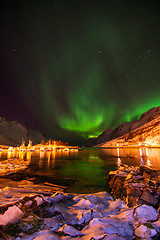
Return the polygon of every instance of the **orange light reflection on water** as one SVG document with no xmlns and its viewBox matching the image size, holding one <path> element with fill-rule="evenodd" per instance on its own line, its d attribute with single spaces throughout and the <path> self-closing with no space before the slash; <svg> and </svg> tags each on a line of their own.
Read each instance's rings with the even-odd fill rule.
<svg viewBox="0 0 160 240">
<path fill-rule="evenodd" d="M 103 153 L 108 156 L 113 156 L 117 157 L 117 165 L 118 167 L 123 164 L 127 164 L 134 165 L 144 164 L 150 167 L 160 169 L 160 148 L 153 148 L 142 147 L 138 148 L 121 148 L 105 149 L 104 148 Z M 105 160 L 105 157 L 104 158 Z"/>
</svg>

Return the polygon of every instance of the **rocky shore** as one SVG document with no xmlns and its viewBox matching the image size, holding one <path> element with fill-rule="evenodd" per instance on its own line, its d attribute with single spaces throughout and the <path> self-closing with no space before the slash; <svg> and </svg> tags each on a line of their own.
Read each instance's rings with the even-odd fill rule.
<svg viewBox="0 0 160 240">
<path fill-rule="evenodd" d="M 159 202 L 159 172 L 143 166 L 137 167 L 122 166 L 116 171 L 110 173 L 107 178 L 111 186 L 112 196 L 106 192 L 102 192 L 91 194 L 72 194 L 61 192 L 54 193 L 50 196 L 46 196 L 41 194 L 35 194 L 24 197 L 20 200 L 9 204 L 0 206 L 0 239 L 32 240 L 33 239 L 39 240 L 46 239 L 44 240 L 61 239 L 66 240 L 70 239 L 93 240 L 98 240 L 102 239 L 106 240 L 143 239 L 159 239 L 160 235 Z"/>
<path fill-rule="evenodd" d="M 141 204 L 148 204 L 158 209 L 160 208 L 160 171 L 155 169 L 150 168 L 146 166 L 142 165 L 135 167 L 129 167 L 128 165 L 121 166 L 115 171 L 111 171 L 107 177 L 111 190 L 112 195 L 115 199 L 119 198 L 123 200 L 127 203 L 128 207 L 132 207 Z"/>
</svg>

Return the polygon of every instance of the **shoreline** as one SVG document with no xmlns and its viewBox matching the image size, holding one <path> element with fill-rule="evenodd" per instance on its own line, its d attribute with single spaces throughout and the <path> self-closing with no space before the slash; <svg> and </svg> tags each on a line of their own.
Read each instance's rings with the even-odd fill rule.
<svg viewBox="0 0 160 240">
<path fill-rule="evenodd" d="M 160 145 L 154 146 L 138 146 L 140 145 L 134 146 L 130 146 L 126 145 L 128 146 L 115 146 L 101 147 L 82 147 L 81 151 L 82 150 L 93 150 L 96 149 L 94 150 L 99 149 L 101 150 L 102 149 L 110 149 L 125 148 L 160 148 Z"/>
<path fill-rule="evenodd" d="M 159 171 L 143 166 L 143 172 L 141 166 L 139 167 L 120 166 L 116 171 L 110 172 L 107 178 L 111 186 L 112 195 L 106 192 L 101 192 L 90 194 L 84 194 L 64 193 L 63 189 L 55 191 L 54 192 L 52 186 L 50 189 L 50 194 L 36 193 L 36 190 L 29 194 L 25 195 L 20 199 L 0 206 L 0 225 L 4 227 L 0 231 L 0 238 L 3 239 L 30 240 L 34 239 L 37 240 L 41 238 L 48 239 L 63 239 L 61 240 L 78 239 L 85 240 L 92 239 L 119 240 L 140 238 L 141 239 L 151 239 L 154 235 L 154 239 L 159 238 L 160 234 L 159 201 L 155 203 L 149 201 L 153 201 L 153 198 L 147 198 L 144 194 L 141 202 L 135 201 L 135 197 L 132 205 L 124 201 L 123 197 L 127 198 L 124 193 L 124 183 L 132 183 L 130 191 L 128 189 L 129 199 L 131 199 L 131 193 L 136 194 L 136 198 L 138 198 L 138 192 L 142 196 L 141 190 L 142 192 L 153 185 L 146 185 L 153 181 L 157 181 L 159 188 Z M 148 180 L 145 187 L 139 180 L 150 179 Z M 7 192 L 4 195 L 11 196 L 7 189 L 3 189 Z M 118 182 L 121 188 L 116 189 L 114 186 L 118 186 Z M 119 192 L 120 195 L 113 196 Z"/>
</svg>

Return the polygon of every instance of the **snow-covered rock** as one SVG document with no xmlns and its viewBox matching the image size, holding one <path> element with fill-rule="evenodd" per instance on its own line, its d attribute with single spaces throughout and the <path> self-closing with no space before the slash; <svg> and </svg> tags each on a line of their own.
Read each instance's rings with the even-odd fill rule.
<svg viewBox="0 0 160 240">
<path fill-rule="evenodd" d="M 124 221 L 128 222 L 133 223 L 134 218 L 133 217 L 134 210 L 132 209 L 122 209 L 119 213 L 114 216 L 113 214 L 113 217 L 115 217 Z"/>
<path fill-rule="evenodd" d="M 84 198 L 88 200 L 92 203 L 95 204 L 99 203 L 98 202 L 98 199 L 97 198 L 94 194 L 89 194 L 89 195 Z"/>
<path fill-rule="evenodd" d="M 67 219 L 69 216 L 69 214 L 67 210 L 64 205 L 65 204 L 59 204 L 61 203 L 57 204 L 56 204 L 53 210 L 55 214 L 56 213 L 60 213 L 63 217 L 63 218 Z"/>
<path fill-rule="evenodd" d="M 37 206 L 38 206 L 44 203 L 45 202 L 42 196 L 37 196 L 35 199 L 36 203 L 37 201 Z"/>
<path fill-rule="evenodd" d="M 77 207 L 87 209 L 94 208 L 95 207 L 95 203 L 94 205 L 90 200 L 83 198 L 76 204 L 74 205 Z"/>
<path fill-rule="evenodd" d="M 104 229 L 105 232 L 109 234 L 117 234 L 124 237 L 129 238 L 133 237 L 133 235 L 134 229 L 132 224 L 128 222 L 126 222 L 122 220 L 117 218 L 118 219 L 114 218 L 102 218 L 101 221 L 105 224 L 106 224 L 105 228 Z"/>
<path fill-rule="evenodd" d="M 13 223 L 22 218 L 23 214 L 23 213 L 17 206 L 13 206 L 11 207 L 10 207 L 6 210 L 4 214 L 0 215 L 0 225 L 4 225 L 2 226 L 9 224 L 9 223 Z"/>
<path fill-rule="evenodd" d="M 33 201 L 30 200 L 28 201 L 24 204 L 26 207 L 30 207 L 32 205 Z"/>
<path fill-rule="evenodd" d="M 73 227 L 69 225 L 65 224 L 57 231 L 62 232 L 73 237 L 80 236 L 82 236 L 84 234 Z"/>
<path fill-rule="evenodd" d="M 57 220 L 53 218 L 45 218 L 44 221 L 44 228 L 49 229 L 55 232 L 57 232 L 60 227 L 61 227 L 61 223 Z"/>
<path fill-rule="evenodd" d="M 65 194 L 60 192 L 58 192 L 54 194 L 50 197 L 50 200 L 49 198 L 50 203 L 56 203 L 66 199 L 67 198 Z"/>
<path fill-rule="evenodd" d="M 14 225 L 12 227 L 17 229 L 17 230 L 26 234 L 31 234 L 37 231 L 38 231 L 39 227 L 40 227 L 42 222 L 36 214 L 32 213 L 31 214 L 21 219 Z"/>
<path fill-rule="evenodd" d="M 109 205 L 109 201 L 113 201 L 114 199 L 113 198 L 109 193 L 105 192 L 97 192 L 99 193 L 95 193 L 95 195 L 97 198 L 99 204 L 102 204 L 106 207 L 110 206 Z"/>
<path fill-rule="evenodd" d="M 19 238 L 21 237 L 18 237 L 14 240 L 60 240 L 61 238 L 59 237 L 51 231 L 49 230 L 41 230 L 43 231 L 39 231 L 31 235 L 26 236 Z"/>
<path fill-rule="evenodd" d="M 135 234 L 138 238 L 139 237 L 143 239 L 147 239 L 145 240 L 150 239 L 152 238 L 150 237 L 153 237 L 157 235 L 157 231 L 156 230 L 152 225 L 151 223 L 146 223 L 148 224 L 142 224 L 138 226 L 135 230 Z"/>
<path fill-rule="evenodd" d="M 88 210 L 84 212 L 79 214 L 81 215 L 77 216 L 79 220 L 78 223 L 79 224 L 84 224 L 90 221 L 93 217 L 93 210 L 91 209 Z"/>
<path fill-rule="evenodd" d="M 81 194 L 77 195 L 73 194 L 58 193 L 46 198 L 39 194 L 25 197 L 14 204 L 9 205 L 7 211 L 5 206 L 1 208 L 0 223 L 1 225 L 5 225 L 4 230 L 4 234 L 8 234 L 6 238 L 10 239 L 10 235 L 14 236 L 16 240 L 21 240 L 45 239 L 49 240 L 56 239 L 68 240 L 73 239 L 88 240 L 92 239 L 97 240 L 103 239 L 110 240 L 125 240 L 123 239 L 131 240 L 135 235 L 144 239 L 149 239 L 153 236 L 157 236 L 160 231 L 160 224 L 158 220 L 158 211 L 153 207 L 146 205 L 130 208 L 120 199 L 114 201 L 109 195 L 104 193 L 86 194 Z"/>
<path fill-rule="evenodd" d="M 125 240 L 127 239 L 116 234 L 112 234 L 114 235 L 108 235 L 103 238 L 103 240 Z"/>
<path fill-rule="evenodd" d="M 133 227 L 130 223 L 119 220 L 120 219 L 102 218 L 103 219 L 93 218 L 95 219 L 91 220 L 89 224 L 84 228 L 83 233 L 85 234 L 89 234 L 97 232 L 97 231 L 102 233 L 105 234 L 111 234 L 109 235 L 117 234 L 123 237 L 129 238 L 133 237 Z"/>
<path fill-rule="evenodd" d="M 141 205 L 141 206 L 136 208 L 134 214 L 134 218 L 135 224 L 143 223 L 145 222 L 152 221 L 156 221 L 158 217 L 158 213 L 156 209 L 151 206 L 145 205 Z"/>
<path fill-rule="evenodd" d="M 121 209 L 125 208 L 125 204 L 126 206 L 125 202 L 120 199 L 116 199 L 115 201 L 110 201 L 109 206 L 110 209 L 118 211 Z"/>
</svg>

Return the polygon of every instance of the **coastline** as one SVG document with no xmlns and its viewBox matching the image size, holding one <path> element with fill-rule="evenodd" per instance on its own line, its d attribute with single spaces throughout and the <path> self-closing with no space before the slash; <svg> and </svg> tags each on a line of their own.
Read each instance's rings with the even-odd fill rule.
<svg viewBox="0 0 160 240">
<path fill-rule="evenodd" d="M 146 201 L 150 200 L 142 199 L 145 201 L 135 201 L 135 197 L 132 205 L 128 203 L 124 197 L 127 198 L 124 193 L 124 183 L 132 183 L 129 193 L 131 199 L 131 192 L 135 194 L 138 199 L 137 193 L 149 187 L 151 188 L 153 184 L 149 185 L 150 181 L 157 181 L 157 187 L 159 187 L 159 170 L 154 170 L 146 175 L 148 171 L 152 171 L 152 169 L 143 166 L 145 171 L 139 171 L 138 167 L 120 166 L 115 172 L 110 172 L 107 178 L 110 183 L 112 195 L 106 192 L 102 192 L 91 194 L 84 194 L 64 193 L 65 189 L 55 189 L 51 186 L 50 191 L 43 191 L 42 186 L 37 186 L 37 190 L 42 190 L 37 193 L 35 188 L 32 193 L 28 193 L 25 197 L 25 192 L 23 193 L 23 197 L 20 199 L 7 204 L 2 204 L 0 207 L 0 223 L 1 227 L 0 234 L 0 239 L 14 239 L 18 240 L 45 239 L 80 239 L 84 240 L 91 239 L 120 240 L 129 239 L 151 239 L 151 237 L 158 239 L 160 235 L 159 202 L 159 196 L 157 201 L 154 205 Z M 9 197 L 11 189 L 7 189 L 1 189 L 1 193 Z M 149 179 L 144 187 L 140 181 L 140 180 Z M 118 188 L 120 195 L 115 196 L 118 192 L 114 185 L 118 186 L 117 182 L 121 188 Z M 133 192 L 133 184 L 135 187 Z"/>
</svg>

